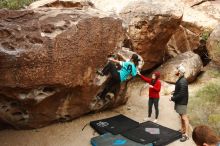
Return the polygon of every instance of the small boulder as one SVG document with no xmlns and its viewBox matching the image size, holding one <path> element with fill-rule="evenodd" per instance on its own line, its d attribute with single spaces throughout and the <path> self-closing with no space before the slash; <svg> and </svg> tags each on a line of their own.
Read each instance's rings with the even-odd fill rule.
<svg viewBox="0 0 220 146">
<path fill-rule="evenodd" d="M 186 77 L 189 82 L 190 82 L 194 81 L 201 70 L 203 66 L 201 58 L 196 54 L 191 51 L 190 51 L 182 54 L 180 54 L 174 58 L 173 58 L 169 60 L 158 68 L 158 72 L 159 70 L 161 73 L 161 80 L 163 80 L 170 83 L 174 83 L 176 82 L 178 78 L 175 74 L 176 67 L 180 64 L 184 64 L 183 65 L 186 69 L 185 77 Z"/>
</svg>

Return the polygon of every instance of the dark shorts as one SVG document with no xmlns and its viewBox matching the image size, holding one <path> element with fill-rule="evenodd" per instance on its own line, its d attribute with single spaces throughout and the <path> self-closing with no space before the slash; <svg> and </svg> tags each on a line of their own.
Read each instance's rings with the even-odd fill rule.
<svg viewBox="0 0 220 146">
<path fill-rule="evenodd" d="M 175 104 L 175 107 L 174 108 L 178 114 L 184 115 L 187 114 L 187 105 L 181 105 Z"/>
</svg>

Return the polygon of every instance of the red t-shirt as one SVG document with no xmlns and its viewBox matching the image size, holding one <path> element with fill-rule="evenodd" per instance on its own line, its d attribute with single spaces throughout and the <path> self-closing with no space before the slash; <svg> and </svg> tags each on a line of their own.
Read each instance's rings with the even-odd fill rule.
<svg viewBox="0 0 220 146">
<path fill-rule="evenodd" d="M 153 88 L 149 88 L 149 97 L 152 98 L 160 98 L 159 91 L 160 93 L 161 85 L 161 81 L 160 83 L 159 78 L 153 86 Z M 152 79 L 144 76 L 142 75 L 140 75 L 142 79 L 146 81 L 147 83 L 151 84 Z"/>
</svg>

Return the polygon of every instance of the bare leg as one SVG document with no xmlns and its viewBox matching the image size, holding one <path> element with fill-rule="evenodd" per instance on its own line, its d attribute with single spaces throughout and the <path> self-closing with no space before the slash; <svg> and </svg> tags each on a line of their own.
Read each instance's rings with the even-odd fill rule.
<svg viewBox="0 0 220 146">
<path fill-rule="evenodd" d="M 185 125 L 184 121 L 181 114 L 180 115 L 181 127 L 181 133 L 185 133 L 186 132 Z"/>
<path fill-rule="evenodd" d="M 182 115 L 182 119 L 184 124 L 185 133 L 188 137 L 189 131 L 189 120 L 187 115 Z"/>
</svg>

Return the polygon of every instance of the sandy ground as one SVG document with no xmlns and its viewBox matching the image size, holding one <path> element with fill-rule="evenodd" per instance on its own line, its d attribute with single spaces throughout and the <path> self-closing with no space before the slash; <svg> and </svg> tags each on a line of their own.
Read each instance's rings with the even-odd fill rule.
<svg viewBox="0 0 220 146">
<path fill-rule="evenodd" d="M 142 95 L 140 97 L 140 89 L 143 85 L 143 82 L 131 83 L 128 93 L 130 93 L 131 97 L 126 105 L 117 108 L 110 111 L 106 111 L 94 114 L 84 116 L 70 122 L 64 123 L 56 124 L 43 128 L 35 130 L 23 130 L 19 131 L 11 130 L 6 130 L 0 131 L 0 140 L 1 146 L 90 146 L 90 139 L 93 137 L 98 135 L 88 124 L 82 132 L 82 128 L 91 121 L 109 117 L 116 115 L 120 113 L 125 115 L 137 121 L 142 122 L 144 118 L 147 114 L 147 89 L 141 91 Z M 173 103 L 168 100 L 170 96 L 162 96 L 160 100 L 160 112 L 159 119 L 158 123 L 165 126 L 176 130 L 180 129 L 179 120 L 178 116 L 173 109 Z M 168 145 L 170 146 L 195 146 L 193 142 L 191 137 L 189 140 L 183 143 L 176 141 Z"/>
</svg>

